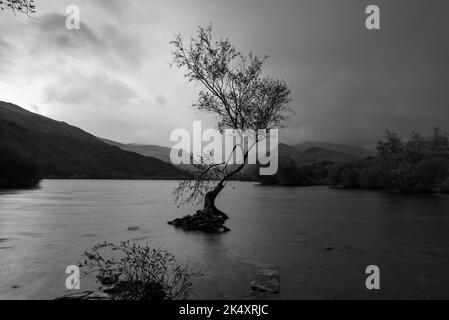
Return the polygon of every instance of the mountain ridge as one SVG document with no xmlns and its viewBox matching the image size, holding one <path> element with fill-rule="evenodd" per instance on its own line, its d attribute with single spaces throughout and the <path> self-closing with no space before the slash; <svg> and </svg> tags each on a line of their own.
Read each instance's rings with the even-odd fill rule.
<svg viewBox="0 0 449 320">
<path fill-rule="evenodd" d="M 291 146 L 299 150 L 304 151 L 310 148 L 317 147 L 331 150 L 356 156 L 356 157 L 363 158 L 371 156 L 375 156 L 376 152 L 371 150 L 370 150 L 357 146 L 345 144 L 341 144 L 325 142 L 312 142 L 308 141 L 297 144 Z"/>
<path fill-rule="evenodd" d="M 54 120 L 32 112 L 10 103 L 0 102 L 0 149 L 9 151 L 0 153 L 1 158 L 9 161 L 15 157 L 19 159 L 24 158 L 35 163 L 39 169 L 43 178 L 70 178 L 93 179 L 163 179 L 168 178 L 172 179 L 185 176 L 185 172 L 168 163 L 152 157 L 147 157 L 112 146 L 100 140 L 93 135 L 79 128 L 66 123 Z"/>
<path fill-rule="evenodd" d="M 109 139 L 97 137 L 75 126 L 40 115 L 24 109 L 16 105 L 0 101 L 0 146 L 26 159 L 31 159 L 36 162 L 43 173 L 44 177 L 65 178 L 150 178 L 177 177 L 189 170 L 189 165 L 173 166 L 170 160 L 170 148 L 162 146 L 130 143 L 126 144 L 117 142 Z M 356 146 L 318 142 L 305 142 L 294 146 L 280 143 L 278 147 L 279 160 L 287 158 L 293 159 L 297 165 L 305 165 L 323 161 L 338 162 L 354 160 L 374 155 L 374 152 Z M 343 152 L 338 150 L 344 150 L 349 152 Z"/>
</svg>

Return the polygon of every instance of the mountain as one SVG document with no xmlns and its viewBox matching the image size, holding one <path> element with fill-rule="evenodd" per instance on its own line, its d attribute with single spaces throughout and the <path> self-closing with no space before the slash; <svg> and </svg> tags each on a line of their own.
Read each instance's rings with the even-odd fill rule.
<svg viewBox="0 0 449 320">
<path fill-rule="evenodd" d="M 375 156 L 375 152 L 370 150 L 365 149 L 357 146 L 341 144 L 328 143 L 324 142 L 304 142 L 299 144 L 294 145 L 293 147 L 299 150 L 304 151 L 308 149 L 316 147 L 326 149 L 343 153 L 355 156 L 358 158 L 364 158 L 372 156 Z"/>
<path fill-rule="evenodd" d="M 283 143 L 279 143 L 278 148 L 278 157 L 282 158 L 286 157 L 291 158 L 295 157 L 301 154 L 302 152 L 302 151 L 297 149 L 297 148 L 291 146 Z"/>
<path fill-rule="evenodd" d="M 278 147 L 278 155 L 279 167 L 288 165 L 292 159 L 297 166 L 301 166 L 324 162 L 342 162 L 355 160 L 360 158 L 354 155 L 333 150 L 324 148 L 314 147 L 309 148 L 303 151 L 288 145 L 280 143 Z M 246 165 L 242 170 L 241 178 L 248 179 L 257 179 L 259 170 L 257 165 Z"/>
<path fill-rule="evenodd" d="M 11 163 L 11 159 L 26 159 L 33 162 L 39 169 L 44 178 L 89 178 L 108 179 L 112 178 L 123 179 L 150 179 L 175 178 L 184 175 L 183 171 L 161 160 L 151 157 L 147 157 L 131 152 L 125 151 L 116 146 L 109 145 L 90 134 L 76 127 L 28 111 L 10 103 L 0 102 L 0 156 L 4 162 Z"/>
<path fill-rule="evenodd" d="M 299 154 L 294 157 L 295 162 L 300 165 L 311 164 L 324 161 L 337 162 L 342 162 L 355 160 L 360 158 L 353 155 L 324 148 L 316 147 L 312 147 Z"/>
<path fill-rule="evenodd" d="M 146 156 L 150 156 L 161 160 L 168 163 L 171 163 L 170 156 L 171 148 L 154 145 L 129 144 L 125 144 L 110 140 L 109 139 L 99 138 L 103 141 L 111 145 L 113 145 L 125 150 Z M 256 175 L 257 166 L 252 164 L 246 164 L 242 170 L 240 176 L 234 178 L 240 178 L 245 180 L 250 179 L 254 179 Z M 292 147 L 282 143 L 280 143 L 278 149 L 279 157 L 290 157 L 300 152 L 300 151 Z M 195 171 L 195 167 L 193 165 L 185 164 L 181 164 L 176 166 L 183 170 L 189 171 L 191 172 Z M 235 169 L 240 165 L 234 164 L 230 164 L 228 167 L 230 171 Z"/>
<path fill-rule="evenodd" d="M 170 154 L 171 148 L 155 145 L 151 145 L 129 144 L 125 144 L 102 138 L 98 138 L 108 144 L 116 146 L 123 150 L 133 152 L 147 157 L 151 157 L 156 158 L 167 163 L 171 163 L 170 158 Z"/>
<path fill-rule="evenodd" d="M 283 143 L 279 143 L 278 150 L 279 163 L 285 162 L 289 159 L 293 159 L 297 165 L 311 164 L 325 161 L 334 162 L 339 162 L 355 160 L 361 158 L 360 156 L 349 153 L 339 151 L 332 149 L 321 147 L 309 147 L 305 150 L 301 150 L 295 147 Z M 360 150 L 356 149 L 359 147 L 354 147 L 353 151 L 359 155 L 363 153 L 363 149 L 359 148 Z M 368 150 L 365 154 L 370 154 Z M 349 148 L 352 146 L 345 146 Z M 303 146 L 307 146 L 305 143 Z"/>
<path fill-rule="evenodd" d="M 155 145 L 128 144 L 125 144 L 102 138 L 98 138 L 108 144 L 116 146 L 123 150 L 132 152 L 148 157 L 152 157 L 171 164 L 170 156 L 171 148 Z M 195 170 L 194 166 L 189 164 L 182 164 L 174 166 L 182 170 L 193 171 Z"/>
</svg>

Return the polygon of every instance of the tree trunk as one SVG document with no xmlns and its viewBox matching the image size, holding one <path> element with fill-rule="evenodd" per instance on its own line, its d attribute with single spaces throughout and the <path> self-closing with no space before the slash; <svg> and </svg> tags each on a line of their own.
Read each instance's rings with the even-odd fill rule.
<svg viewBox="0 0 449 320">
<path fill-rule="evenodd" d="M 213 190 L 206 193 L 204 200 L 204 206 L 202 210 L 198 210 L 195 215 L 190 215 L 167 222 L 167 223 L 176 227 L 181 227 L 184 231 L 195 230 L 201 231 L 209 233 L 227 232 L 231 230 L 224 225 L 224 223 L 229 217 L 215 206 L 215 200 L 219 193 L 225 186 L 220 182 Z"/>
<path fill-rule="evenodd" d="M 199 230 L 208 233 L 227 232 L 231 230 L 224 225 L 224 223 L 229 217 L 215 206 L 215 200 L 227 181 L 234 175 L 241 171 L 244 165 L 243 163 L 236 169 L 224 176 L 213 190 L 206 193 L 204 199 L 204 205 L 202 210 L 198 210 L 195 215 L 189 215 L 182 218 L 172 220 L 167 223 L 176 227 L 182 227 L 182 229 L 186 231 L 193 230 Z M 248 150 L 244 156 L 244 162 L 246 161 L 248 154 Z"/>
<path fill-rule="evenodd" d="M 214 189 L 214 190 L 207 192 L 204 199 L 204 206 L 202 212 L 203 210 L 205 214 L 207 214 L 220 217 L 224 219 L 229 219 L 229 217 L 215 206 L 215 200 L 219 193 L 223 188 L 223 184 L 218 184 Z"/>
</svg>

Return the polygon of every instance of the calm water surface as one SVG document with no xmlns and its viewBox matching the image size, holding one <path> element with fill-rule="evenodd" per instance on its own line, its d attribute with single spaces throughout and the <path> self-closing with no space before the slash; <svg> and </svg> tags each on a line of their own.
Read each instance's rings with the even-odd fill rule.
<svg viewBox="0 0 449 320">
<path fill-rule="evenodd" d="M 194 212 L 194 207 L 178 208 L 173 204 L 171 194 L 177 182 L 171 181 L 107 181 L 85 180 L 44 180 L 38 189 L 14 191 L 0 191 L 0 299 L 50 299 L 68 293 L 65 289 L 65 266 L 81 261 L 83 252 L 100 241 L 116 242 L 129 239 L 160 246 L 172 252 L 181 260 L 189 259 L 195 268 L 200 269 L 205 275 L 196 281 L 190 298 L 231 299 L 277 298 L 283 299 L 331 298 L 449 298 L 449 197 L 440 195 L 410 196 L 377 192 L 334 190 L 323 187 L 299 188 L 264 187 L 251 183 L 235 183 L 233 187 L 228 187 L 217 205 L 231 217 L 226 224 L 233 231 L 220 235 L 207 235 L 199 233 L 187 233 L 167 225 L 166 221 Z M 254 296 L 248 287 L 255 272 L 262 268 L 276 268 L 281 273 L 281 293 L 274 296 Z M 381 273 L 381 290 L 374 292 L 365 289 L 365 267 L 372 264 L 379 265 Z M 91 281 L 82 279 L 81 290 L 92 287 Z M 139 226 L 138 231 L 128 231 L 129 226 Z"/>
</svg>

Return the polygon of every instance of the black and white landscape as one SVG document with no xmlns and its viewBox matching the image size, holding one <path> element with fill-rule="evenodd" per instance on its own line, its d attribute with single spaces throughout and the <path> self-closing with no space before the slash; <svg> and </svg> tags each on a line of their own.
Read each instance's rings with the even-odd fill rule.
<svg viewBox="0 0 449 320">
<path fill-rule="evenodd" d="M 69 3 L 53 0 L 0 0 L 0 299 L 142 299 L 147 300 L 384 299 L 449 299 L 449 98 L 449 26 L 447 1 L 400 0 L 394 1 L 326 0 L 274 1 L 270 0 L 212 1 L 75 0 Z M 270 140 L 269 163 L 249 161 L 257 151 L 243 148 L 240 156 L 217 163 L 210 162 L 215 153 L 205 149 L 195 155 L 195 147 L 176 145 L 171 136 L 179 129 L 193 134 L 199 120 L 203 129 L 254 131 L 257 144 L 272 139 L 273 135 L 260 135 L 258 130 L 279 130 L 276 145 Z M 174 163 L 174 153 L 189 159 L 189 163 Z M 264 175 L 262 171 L 276 162 L 276 173 Z"/>
</svg>

